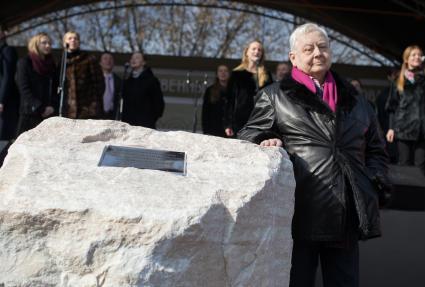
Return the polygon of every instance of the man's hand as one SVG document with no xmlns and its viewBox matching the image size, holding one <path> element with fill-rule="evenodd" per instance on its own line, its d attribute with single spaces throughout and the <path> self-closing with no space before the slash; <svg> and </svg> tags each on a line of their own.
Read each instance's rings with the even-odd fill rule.
<svg viewBox="0 0 425 287">
<path fill-rule="evenodd" d="M 394 131 L 393 129 L 389 129 L 386 135 L 386 138 L 389 143 L 392 143 L 394 140 Z"/>
<path fill-rule="evenodd" d="M 234 135 L 233 129 L 229 128 L 226 128 L 225 131 L 226 136 L 231 137 Z"/>
<path fill-rule="evenodd" d="M 3 111 L 3 107 L 4 108 L 3 104 L 0 103 L 0 113 L 4 112 Z"/>
<path fill-rule="evenodd" d="M 283 144 L 281 140 L 276 138 L 271 139 L 265 140 L 260 143 L 260 146 L 271 146 L 282 147 Z"/>
</svg>

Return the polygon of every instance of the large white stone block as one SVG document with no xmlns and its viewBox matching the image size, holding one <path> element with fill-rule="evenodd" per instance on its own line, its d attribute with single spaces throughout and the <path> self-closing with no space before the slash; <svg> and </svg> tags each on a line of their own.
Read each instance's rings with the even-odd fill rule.
<svg viewBox="0 0 425 287">
<path fill-rule="evenodd" d="M 161 132 L 112 121 L 74 120 L 52 117 L 36 128 L 20 136 L 12 146 L 0 172 L 0 286 L 42 287 L 51 286 L 69 287 L 176 286 L 288 286 L 292 244 L 291 233 L 295 183 L 291 163 L 283 149 L 264 148 L 245 142 L 182 132 Z M 187 177 L 161 171 L 97 166 L 103 147 L 108 144 L 187 152 Z"/>
</svg>

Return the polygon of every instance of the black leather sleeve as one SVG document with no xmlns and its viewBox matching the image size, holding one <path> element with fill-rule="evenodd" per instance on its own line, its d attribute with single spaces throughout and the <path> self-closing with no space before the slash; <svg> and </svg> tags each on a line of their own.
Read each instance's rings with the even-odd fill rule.
<svg viewBox="0 0 425 287">
<path fill-rule="evenodd" d="M 387 152 L 385 150 L 385 142 L 382 134 L 380 130 L 378 125 L 377 118 L 374 112 L 367 106 L 370 119 L 370 124 L 366 133 L 366 140 L 365 161 L 366 167 L 370 170 L 375 174 L 379 172 L 380 173 L 387 174 L 389 161 Z"/>
<path fill-rule="evenodd" d="M 391 200 L 393 187 L 388 177 L 388 165 L 389 161 L 388 156 L 385 150 L 385 142 L 378 127 L 377 119 L 373 111 L 368 111 L 371 118 L 369 129 L 366 134 L 366 166 L 371 175 L 372 180 L 378 193 L 379 199 L 379 203 L 381 207 L 388 205 Z"/>
<path fill-rule="evenodd" d="M 265 88 L 266 89 L 260 90 L 257 101 L 249 119 L 247 123 L 244 127 L 238 134 L 239 139 L 247 140 L 258 144 L 267 139 L 274 138 L 281 138 L 274 127 L 275 119 L 275 111 L 273 103 L 271 99 L 271 89 Z"/>
</svg>

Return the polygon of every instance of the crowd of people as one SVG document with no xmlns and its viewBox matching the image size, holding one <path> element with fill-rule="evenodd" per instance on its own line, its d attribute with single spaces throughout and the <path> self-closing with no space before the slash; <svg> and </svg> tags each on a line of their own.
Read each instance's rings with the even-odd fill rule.
<svg viewBox="0 0 425 287">
<path fill-rule="evenodd" d="M 391 163 L 403 165 L 413 165 L 425 170 L 425 79 L 423 62 L 424 58 L 421 48 L 417 46 L 408 46 L 403 53 L 403 61 L 401 69 L 392 68 L 388 73 L 388 87 L 382 90 L 378 97 L 372 99 L 366 96 L 363 85 L 360 79 L 351 79 L 349 83 L 359 96 L 365 97 L 370 106 L 376 115 L 379 125 L 379 131 L 383 134 L 386 141 L 386 150 L 390 158 Z M 216 73 L 216 82 L 205 90 L 203 106 L 202 121 L 203 133 L 223 137 L 235 137 L 248 120 L 251 114 L 260 90 L 274 82 L 280 82 L 289 77 L 293 77 L 293 63 L 285 62 L 278 63 L 276 67 L 274 81 L 270 72 L 264 68 L 264 48 L 261 42 L 256 40 L 249 43 L 243 51 L 241 64 L 230 73 L 228 67 L 224 65 L 218 66 Z"/>
<path fill-rule="evenodd" d="M 324 287 L 348 286 L 359 287 L 359 240 L 367 240 L 381 235 L 379 215 L 379 208 L 388 204 L 392 188 L 388 176 L 388 164 L 390 160 L 403 165 L 415 165 L 425 170 L 425 83 L 422 50 L 417 46 L 409 46 L 404 50 L 401 71 L 392 70 L 388 75 L 389 87 L 383 91 L 376 101 L 366 98 L 360 79 L 346 80 L 331 69 L 332 55 L 326 31 L 315 24 L 307 23 L 296 28 L 290 36 L 290 64 L 284 63 L 277 64 L 275 82 L 264 66 L 264 47 L 260 41 L 250 42 L 244 50 L 241 64 L 230 73 L 226 66 L 218 66 L 216 83 L 207 89 L 204 99 L 203 127 L 205 133 L 217 136 L 236 137 L 264 146 L 282 146 L 288 153 L 293 164 L 296 183 L 295 198 L 295 211 L 292 223 L 292 236 L 294 240 L 290 281 L 290 287 L 312 287 L 315 283 L 315 274 L 320 260 Z"/>
<path fill-rule="evenodd" d="M 113 54 L 107 52 L 103 53 L 99 60 L 89 53 L 80 50 L 80 35 L 74 31 L 69 31 L 63 37 L 63 46 L 67 48 L 65 95 L 62 111 L 63 116 L 76 119 L 118 119 L 133 125 L 155 128 L 158 120 L 164 112 L 164 101 L 160 83 L 146 63 L 145 56 L 142 52 L 133 53 L 130 60 L 131 72 L 123 79 L 113 72 L 114 64 Z M 0 28 L 0 111 L 1 139 L 9 140 L 36 126 L 44 119 L 58 114 L 60 97 L 58 93 L 60 66 L 55 61 L 52 55 L 52 40 L 48 34 L 40 33 L 31 38 L 28 43 L 28 55 L 18 60 L 16 49 L 7 45 L 5 31 Z M 425 166 L 425 102 L 424 98 L 425 86 L 422 49 L 417 46 L 408 46 L 403 54 L 401 70 L 394 69 L 388 74 L 389 84 L 375 101 L 368 100 L 378 117 L 381 130 L 384 133 L 391 162 L 407 165 Z M 235 137 L 249 119 L 255 103 L 258 91 L 274 82 L 280 82 L 291 75 L 293 68 L 291 62 L 280 62 L 276 67 L 274 79 L 271 73 L 265 67 L 265 49 L 260 41 L 256 40 L 247 44 L 243 51 L 241 63 L 231 71 L 226 65 L 218 65 L 216 73 L 216 81 L 205 90 L 202 113 L 202 129 L 205 134 L 224 137 Z M 365 95 L 360 79 L 352 79 L 350 83 L 360 95 Z"/>
<path fill-rule="evenodd" d="M 28 54 L 22 58 L 18 60 L 16 49 L 7 45 L 5 32 L 2 28 L 0 32 L 0 88 L 1 140 L 12 140 L 22 133 L 35 127 L 45 119 L 59 114 L 72 119 L 112 119 L 121 120 L 130 124 L 151 128 L 155 128 L 157 120 L 162 116 L 164 108 L 164 100 L 159 81 L 154 75 L 146 63 L 144 54 L 140 52 L 133 53 L 130 60 L 131 73 L 123 79 L 113 72 L 114 64 L 113 54 L 106 52 L 98 59 L 93 55 L 80 49 L 80 35 L 74 31 L 69 31 L 63 36 L 62 43 L 66 51 L 66 66 L 63 98 L 62 103 L 58 87 L 60 87 L 60 66 L 54 59 L 52 52 L 52 39 L 47 33 L 40 33 L 32 37 L 28 42 Z"/>
<path fill-rule="evenodd" d="M 265 146 L 283 147 L 288 153 L 293 164 L 296 183 L 295 198 L 295 212 L 292 225 L 292 233 L 294 241 L 290 286 L 314 286 L 316 269 L 320 259 L 325 286 L 359 286 L 359 254 L 358 241 L 380 236 L 379 207 L 385 204 L 390 187 L 387 176 L 388 152 L 392 143 L 396 142 L 396 157 L 401 165 L 425 166 L 425 81 L 422 49 L 417 46 L 408 46 L 403 53 L 401 70 L 389 75 L 390 83 L 374 103 L 365 98 L 360 80 L 352 78 L 351 83 L 331 69 L 332 53 L 326 31 L 312 22 L 296 27 L 290 37 L 290 61 L 277 64 L 275 79 L 265 66 L 265 47 L 259 40 L 249 42 L 243 51 L 241 63 L 231 71 L 226 65 L 218 65 L 216 73 L 216 81 L 205 91 L 202 116 L 202 127 L 205 134 L 223 137 L 237 137 Z M 153 128 L 165 109 L 160 83 L 146 63 L 145 55 L 141 52 L 133 53 L 130 60 L 131 72 L 122 79 L 113 72 L 114 60 L 111 53 L 102 54 L 99 61 L 92 55 L 80 50 L 80 35 L 72 30 L 63 36 L 63 46 L 67 49 L 65 99 L 62 114 L 71 119 L 120 119 L 130 124 Z M 52 39 L 45 33 L 37 34 L 28 41 L 28 54 L 17 62 L 17 52 L 6 44 L 4 31 L 0 31 L 0 110 L 2 121 L 2 139 L 14 138 L 14 128 L 18 134 L 33 128 L 46 118 L 57 115 L 61 105 L 57 91 L 60 84 L 59 67 L 52 57 Z M 16 93 L 20 93 L 19 119 L 13 117 L 13 110 L 17 108 Z"/>
<path fill-rule="evenodd" d="M 163 113 L 165 105 L 160 83 L 146 63 L 145 55 L 141 52 L 133 53 L 129 61 L 131 70 L 123 79 L 114 72 L 114 58 L 112 53 L 104 52 L 98 59 L 93 55 L 80 49 L 80 35 L 75 31 L 69 31 L 63 35 L 62 43 L 66 51 L 66 65 L 63 101 L 61 106 L 61 96 L 59 92 L 61 65 L 52 56 L 52 38 L 46 33 L 35 34 L 28 42 L 28 54 L 19 60 L 15 48 L 7 45 L 5 32 L 0 29 L 1 78 L 0 102 L 1 124 L 0 135 L 2 140 L 12 140 L 22 133 L 35 127 L 46 118 L 59 115 L 74 119 L 102 119 L 121 120 L 130 124 L 156 129 L 156 123 Z M 273 76 L 265 67 L 265 58 L 263 44 L 257 40 L 249 43 L 244 49 L 241 64 L 231 72 L 226 65 L 218 65 L 216 81 L 205 91 L 202 113 L 202 129 L 205 134 L 226 137 L 234 137 L 247 121 L 254 106 L 256 92 L 273 82 Z M 280 81 L 291 72 L 291 65 L 288 61 L 277 64 L 275 81 Z"/>
</svg>

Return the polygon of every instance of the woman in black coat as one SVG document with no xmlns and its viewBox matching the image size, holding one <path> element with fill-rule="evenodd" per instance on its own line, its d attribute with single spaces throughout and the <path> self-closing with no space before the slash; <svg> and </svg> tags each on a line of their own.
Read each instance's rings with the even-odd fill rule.
<svg viewBox="0 0 425 287">
<path fill-rule="evenodd" d="M 225 97 L 226 89 L 229 77 L 229 70 L 227 66 L 223 65 L 219 65 L 217 68 L 216 75 L 217 75 L 215 83 L 207 88 L 204 95 L 202 113 L 202 125 L 203 133 L 205 134 L 223 137 L 225 137 L 223 122 L 224 107 L 225 101 Z"/>
<path fill-rule="evenodd" d="M 132 55 L 130 62 L 132 72 L 129 78 L 125 80 L 124 84 L 123 99 L 123 109 L 122 120 L 132 125 L 140 126 L 155 129 L 157 120 L 162 116 L 164 108 L 164 103 L 163 96 L 159 82 L 152 72 L 150 68 L 145 66 L 144 54 L 137 52 Z"/>
<path fill-rule="evenodd" d="M 391 94 L 387 100 L 386 107 L 390 117 L 389 124 L 389 129 L 386 135 L 388 142 L 397 141 L 398 152 L 399 156 L 399 164 L 404 165 L 413 165 L 425 168 L 425 76 L 421 69 L 423 52 L 418 46 L 408 46 L 403 53 L 403 63 L 400 74 L 396 82 Z"/>
<path fill-rule="evenodd" d="M 17 70 L 17 82 L 20 95 L 20 116 L 18 126 L 18 135 L 35 127 L 45 119 L 55 114 L 58 101 L 56 91 L 58 84 L 58 76 L 56 67 L 51 52 L 51 39 L 46 33 L 39 33 L 30 39 L 28 46 L 29 55 L 19 60 Z"/>
<path fill-rule="evenodd" d="M 241 64 L 233 70 L 229 81 L 224 119 L 225 132 L 228 137 L 233 137 L 246 123 L 254 107 L 255 99 L 256 94 L 260 88 L 264 87 L 272 82 L 272 75 L 265 69 L 264 64 L 265 58 L 263 45 L 257 40 L 249 43 L 244 50 Z"/>
</svg>

